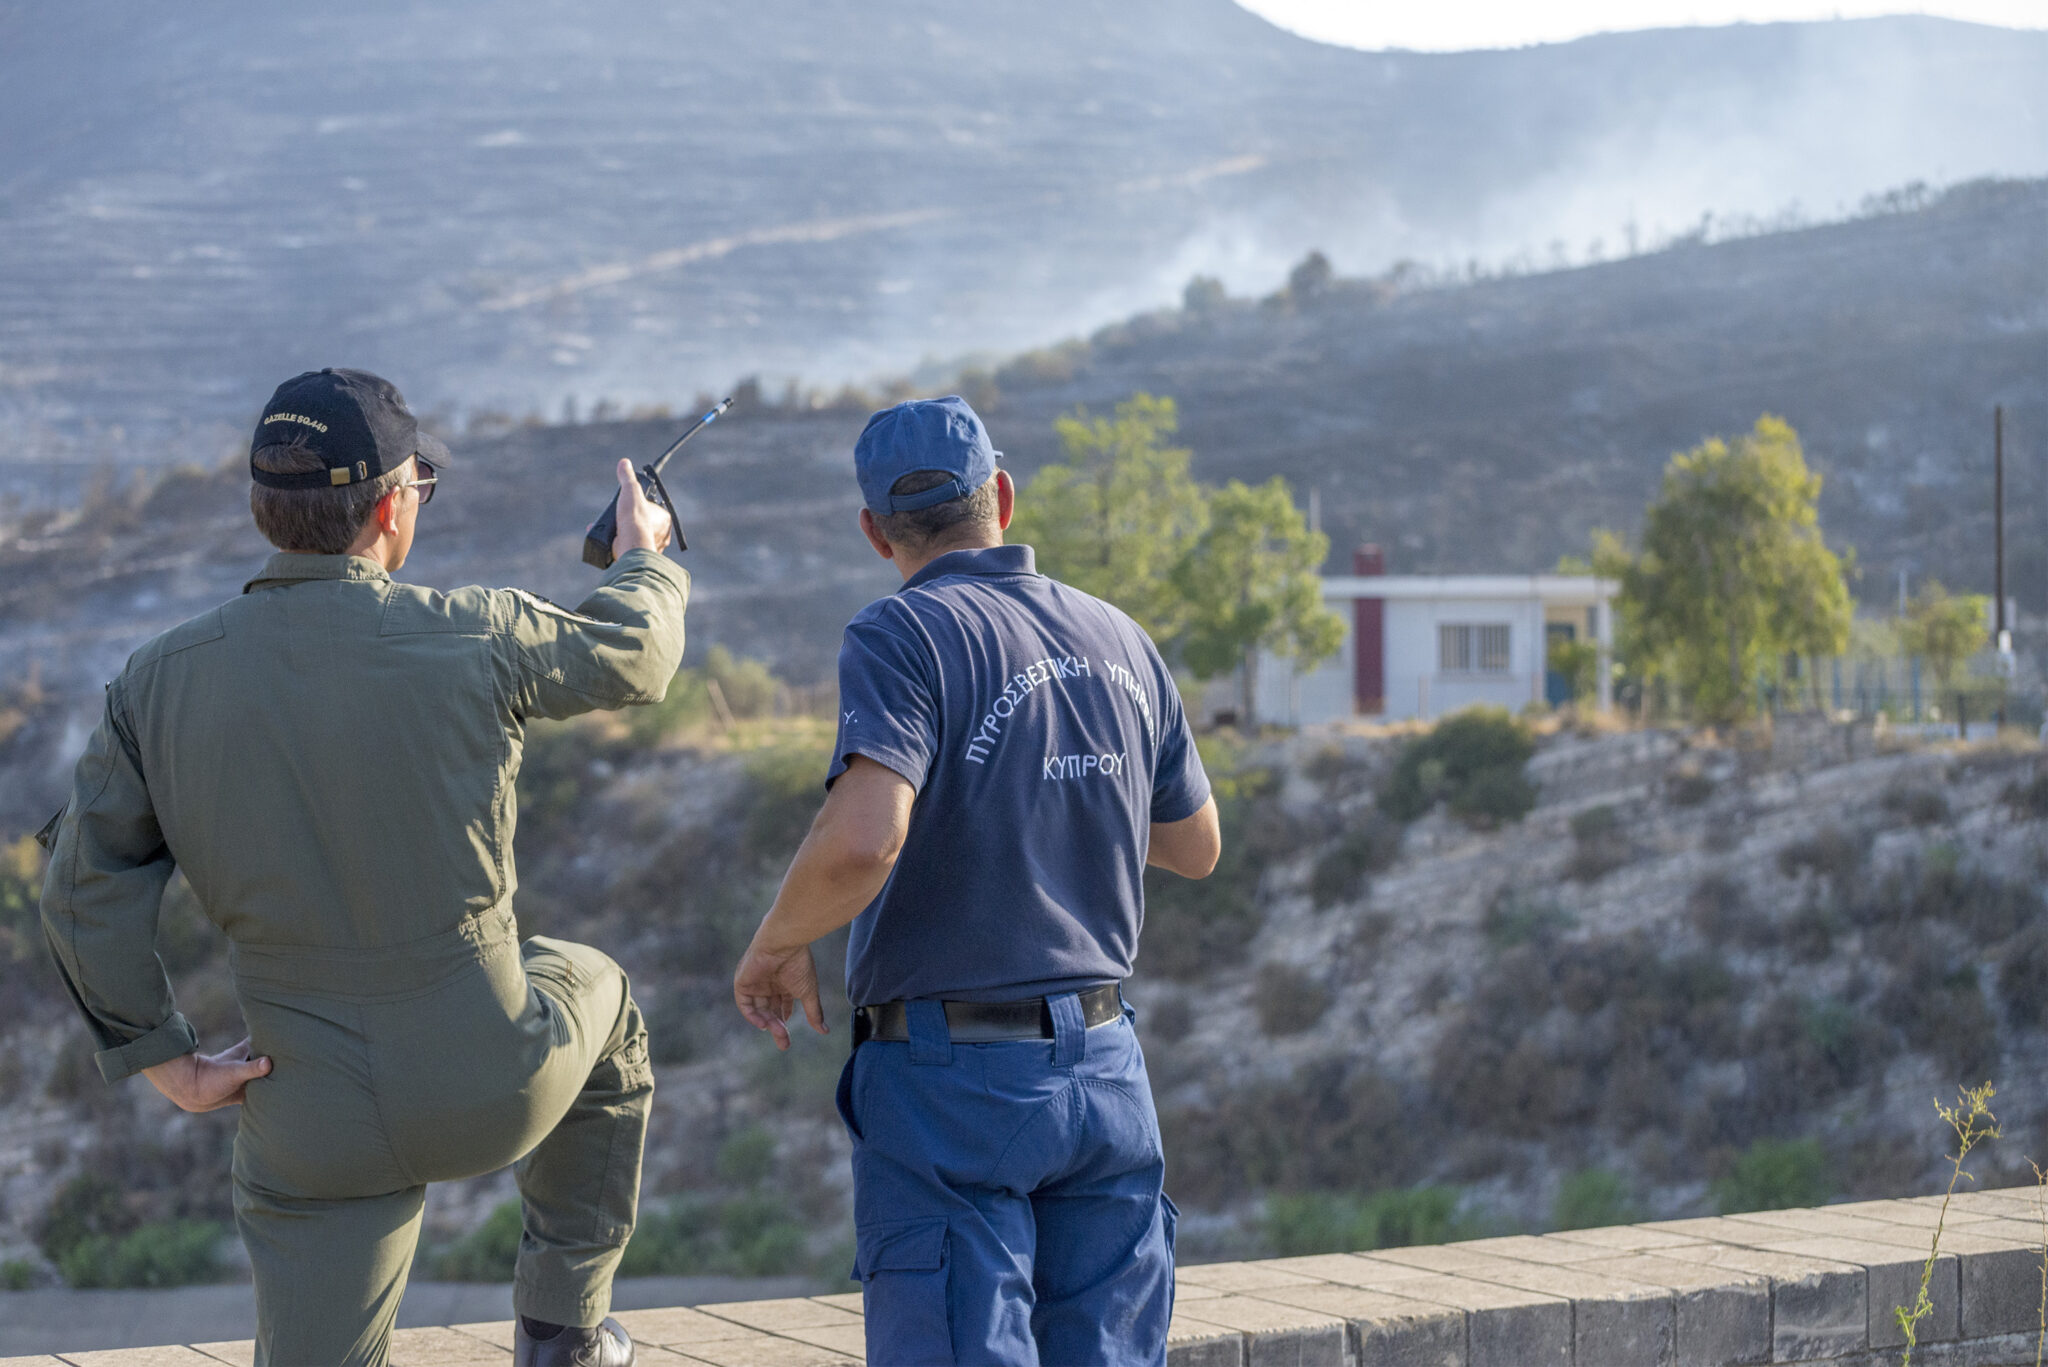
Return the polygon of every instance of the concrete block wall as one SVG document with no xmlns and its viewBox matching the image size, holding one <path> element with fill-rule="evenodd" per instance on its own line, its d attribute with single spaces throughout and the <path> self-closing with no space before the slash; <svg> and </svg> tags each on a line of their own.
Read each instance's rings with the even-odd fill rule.
<svg viewBox="0 0 2048 1367">
<path fill-rule="evenodd" d="M 1903 1340 L 1891 1311 L 1914 1297 L 1941 1211 L 1940 1198 L 1913 1198 L 1377 1251 L 1182 1267 L 1169 1348 L 1170 1367 L 1732 1367 L 1741 1364 L 1871 1367 L 1899 1362 Z M 2035 1363 L 2044 1301 L 2042 1222 L 2032 1187 L 1958 1195 L 1949 1208 L 1933 1279 L 1933 1315 L 1922 1323 L 1915 1362 L 1928 1367 L 2013 1367 Z M 649 1367 L 846 1367 L 863 1359 L 860 1297 L 838 1295 L 622 1313 Z M 398 1331 L 391 1361 L 398 1367 L 449 1367 L 510 1362 L 508 1323 Z M 0 1367 L 248 1367 L 253 1357 L 246 1342 L 0 1359 Z"/>
</svg>

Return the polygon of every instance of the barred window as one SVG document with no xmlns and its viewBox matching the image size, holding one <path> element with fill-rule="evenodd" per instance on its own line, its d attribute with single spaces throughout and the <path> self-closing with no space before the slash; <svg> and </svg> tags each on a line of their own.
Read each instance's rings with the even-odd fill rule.
<svg viewBox="0 0 2048 1367">
<path fill-rule="evenodd" d="M 1442 673 L 1468 672 L 1472 669 L 1473 655 L 1472 627 L 1466 625 L 1444 624 L 1439 626 L 1440 660 L 1439 668 Z"/>
<path fill-rule="evenodd" d="M 1510 667 L 1509 657 L 1510 627 L 1506 624 L 1489 624 L 1477 627 L 1478 643 L 1478 658 L 1477 667 L 1481 672 L 1494 673 L 1507 673 Z"/>
<path fill-rule="evenodd" d="M 1439 672 L 1444 673 L 1507 673 L 1510 669 L 1510 626 L 1506 624 L 1439 624 Z"/>
</svg>

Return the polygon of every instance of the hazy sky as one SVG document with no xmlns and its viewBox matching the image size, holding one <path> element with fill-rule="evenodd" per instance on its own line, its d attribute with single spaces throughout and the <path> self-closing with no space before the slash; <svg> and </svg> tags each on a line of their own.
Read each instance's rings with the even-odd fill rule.
<svg viewBox="0 0 2048 1367">
<path fill-rule="evenodd" d="M 1368 49 L 1460 50 L 1566 41 L 1596 32 L 1679 26 L 1865 17 L 1888 14 L 1919 13 L 2016 28 L 2048 28 L 2048 0 L 1807 0 L 1541 0 L 1435 0 L 1428 4 L 1393 5 L 1377 0 L 1237 0 L 1241 4 L 1277 24 L 1308 37 Z"/>
</svg>

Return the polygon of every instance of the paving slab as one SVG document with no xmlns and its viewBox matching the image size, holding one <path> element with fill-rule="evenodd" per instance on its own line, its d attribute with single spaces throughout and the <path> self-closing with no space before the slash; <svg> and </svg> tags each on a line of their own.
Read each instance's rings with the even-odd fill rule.
<svg viewBox="0 0 2048 1367">
<path fill-rule="evenodd" d="M 494 1345 L 508 1352 L 514 1351 L 515 1333 L 513 1322 L 508 1320 L 452 1325 L 454 1330 Z"/>
<path fill-rule="evenodd" d="M 1726 1245 L 1703 1245 L 1672 1250 L 1665 1257 L 1757 1274 L 1770 1278 L 1772 1290 L 1773 1361 L 1790 1363 L 1837 1357 L 1868 1348 L 1868 1306 L 1867 1275 L 1861 1266 L 1805 1255 Z"/>
<path fill-rule="evenodd" d="M 1716 1367 L 1769 1362 L 1772 1342 L 1772 1283 L 1767 1276 L 1649 1254 L 1629 1254 L 1580 1266 L 1585 1270 L 1668 1289 L 1673 1299 L 1673 1367 Z"/>
<path fill-rule="evenodd" d="M 1242 1334 L 1228 1327 L 1206 1323 L 1182 1311 L 1177 1303 L 1168 1331 L 1167 1358 L 1169 1367 L 1244 1367 L 1245 1342 Z"/>
<path fill-rule="evenodd" d="M 1442 1274 L 1422 1274 L 1389 1282 L 1404 1297 L 1440 1304 L 1466 1312 L 1467 1367 L 1569 1367 L 1572 1349 L 1572 1304 L 1567 1299 L 1497 1283 Z"/>
<path fill-rule="evenodd" d="M 1773 1246 L 1777 1251 L 1863 1265 L 1866 1273 L 1868 1347 L 1877 1348 L 1903 1346 L 1906 1340 L 1896 1318 L 1899 1307 L 1910 1307 L 1917 1301 L 1921 1278 L 1927 1266 L 1927 1250 L 1832 1236 L 1789 1240 Z M 1946 1253 L 1935 1260 L 1930 1276 L 1929 1293 L 1931 1312 L 1917 1327 L 1917 1342 L 1926 1343 L 1953 1340 L 1960 1336 L 1960 1287 L 1959 1260 Z"/>
<path fill-rule="evenodd" d="M 786 1298 L 780 1299 L 714 1304 L 696 1307 L 700 1313 L 751 1328 L 776 1333 L 794 1329 L 838 1327 L 861 1322 L 861 1315 L 841 1308 L 822 1304 L 812 1298 Z"/>
<path fill-rule="evenodd" d="M 1755 1233 L 1754 1222 L 1748 1222 L 1737 1216 L 1713 1216 L 1688 1218 L 1642 1224 L 1632 1228 L 1700 1243 L 1741 1244 Z"/>
<path fill-rule="evenodd" d="M 1955 1208 L 1997 1217 L 2031 1222 L 2038 1226 L 2042 1218 L 2041 1193 L 2037 1188 L 2027 1188 L 1958 1192 L 1954 1199 Z"/>
<path fill-rule="evenodd" d="M 1349 1324 L 1351 1359 L 1361 1367 L 1466 1367 L 1466 1315 L 1459 1309 L 1382 1292 L 1334 1284 L 1306 1286 L 1257 1292 L 1255 1297 L 1336 1316 Z"/>
<path fill-rule="evenodd" d="M 194 1350 L 234 1367 L 254 1367 L 254 1348 L 253 1339 L 205 1343 L 197 1343 L 190 1345 Z M 506 1351 L 511 1351 L 508 1343 Z"/>
<path fill-rule="evenodd" d="M 1474 1253 L 1548 1265 L 1561 1265 L 1584 1261 L 1600 1256 L 1600 1250 L 1584 1243 L 1558 1239 L 1549 1235 L 1515 1235 L 1468 1241 L 1457 1244 L 1457 1248 Z"/>
<path fill-rule="evenodd" d="M 1469 1269 L 1457 1275 L 1564 1298 L 1573 1305 L 1573 1361 L 1577 1367 L 1658 1367 L 1672 1360 L 1675 1316 L 1670 1290 L 1587 1271 L 1568 1265 L 1546 1265 L 1501 1258 L 1486 1267 Z"/>
<path fill-rule="evenodd" d="M 1272 1260 L 1261 1265 L 1315 1281 L 1333 1282 L 1342 1285 L 1353 1285 L 1351 1278 L 1362 1274 L 1369 1275 L 1376 1269 L 1382 1269 L 1387 1265 L 1356 1253 L 1335 1253 L 1291 1257 Z"/>
<path fill-rule="evenodd" d="M 726 1319 L 706 1314 L 692 1308 L 676 1308 L 618 1312 L 614 1316 L 637 1342 L 675 1348 L 687 1352 L 695 1345 L 728 1339 L 743 1338 L 758 1332 Z"/>
<path fill-rule="evenodd" d="M 93 1351 L 63 1354 L 60 1360 L 75 1367 L 218 1367 L 217 1361 L 185 1346 L 169 1345 L 165 1346 Z"/>
<path fill-rule="evenodd" d="M 856 1319 L 853 1323 L 816 1327 L 800 1327 L 782 1331 L 785 1336 L 816 1347 L 824 1348 L 854 1359 L 865 1360 L 865 1327 L 863 1321 Z"/>
<path fill-rule="evenodd" d="M 1485 1265 L 1494 1255 L 1472 1251 L 1462 1244 L 1442 1244 L 1378 1250 L 1364 1256 L 1376 1261 L 1434 1272 L 1455 1274 L 1466 1268 Z"/>
<path fill-rule="evenodd" d="M 63 1361 L 55 1357 L 47 1356 L 16 1356 L 0 1358 L 0 1367 L 66 1367 Z"/>
<path fill-rule="evenodd" d="M 859 1314 L 864 1313 L 864 1297 L 861 1292 L 841 1293 L 811 1297 L 817 1303 Z"/>
<path fill-rule="evenodd" d="M 1938 1222 L 1951 1226 L 1975 1223 L 1993 1217 L 1951 1203 L 1944 1214 L 1938 1197 L 1931 1203 L 1925 1198 L 1914 1199 L 1882 1200 L 1848 1203 L 1826 1208 L 1833 1213 L 1880 1220 L 1888 1223 L 1913 1225 L 1932 1229 Z"/>
<path fill-rule="evenodd" d="M 506 1351 L 479 1338 L 444 1327 L 397 1329 L 392 1336 L 390 1359 L 391 1367 L 457 1367 L 462 1364 L 503 1363 L 509 1355 Z"/>
<path fill-rule="evenodd" d="M 1244 1292 L 1269 1287 L 1310 1283 L 1316 1279 L 1258 1262 L 1231 1262 L 1176 1268 L 1176 1283 L 1208 1287 L 1222 1292 Z"/>
<path fill-rule="evenodd" d="M 858 1367 L 858 1360 L 834 1351 L 788 1338 L 763 1334 L 755 1338 L 723 1340 L 696 1345 L 678 1352 L 691 1361 L 705 1364 L 709 1367 Z"/>
<path fill-rule="evenodd" d="M 1633 1225 L 1556 1232 L 1548 1237 L 1567 1242 L 1588 1244 L 1612 1252 L 1654 1252 L 1660 1249 L 1701 1242 L 1698 1238 L 1640 1225 Z"/>
<path fill-rule="evenodd" d="M 1249 1296 L 1232 1295 L 1203 1301 L 1191 1309 L 1191 1318 L 1237 1331 L 1245 1338 L 1245 1367 L 1345 1367 L 1349 1335 L 1347 1321 L 1337 1316 Z"/>
</svg>

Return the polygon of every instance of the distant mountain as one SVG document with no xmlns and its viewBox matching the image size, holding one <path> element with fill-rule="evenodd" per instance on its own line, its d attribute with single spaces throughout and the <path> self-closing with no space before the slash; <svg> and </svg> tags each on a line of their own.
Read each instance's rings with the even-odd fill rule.
<svg viewBox="0 0 2048 1367">
<path fill-rule="evenodd" d="M 1360 274 L 1407 256 L 1442 265 L 1475 257 L 1584 260 L 1594 236 L 1607 256 L 1695 224 L 1703 211 L 1767 216 L 1796 201 L 1818 216 L 1902 181 L 2048 172 L 2048 36 L 1919 19 L 1647 32 L 1518 51 L 1441 55 L 1362 53 L 1298 40 L 1222 0 L 1051 0 L 963 5 L 934 0 L 589 0 L 368 1 L 336 7 L 0 0 L 0 463 L 0 489 L 20 489 L 39 459 L 146 461 L 221 449 L 276 380 L 302 367 L 343 361 L 389 372 L 425 410 L 559 410 L 563 400 L 678 401 L 751 372 L 826 381 L 1030 345 L 1168 300 L 1196 270 L 1262 289 L 1311 246 Z"/>
<path fill-rule="evenodd" d="M 2007 407 L 2010 587 L 2028 613 L 2048 611 L 2048 180 L 1966 186 L 1924 209 L 1542 275 L 1400 292 L 1381 281 L 1339 280 L 1313 298 L 1248 300 L 1137 315 L 1051 352 L 1026 354 L 966 382 L 1012 469 L 1024 478 L 1057 453 L 1051 421 L 1080 403 L 1102 412 L 1137 389 L 1175 396 L 1202 478 L 1288 476 L 1304 500 L 1314 490 L 1341 569 L 1359 540 L 1384 542 L 1395 572 L 1533 572 L 1585 547 L 1593 526 L 1635 532 L 1669 455 L 1710 435 L 1743 432 L 1765 411 L 1788 417 L 1825 482 L 1820 511 L 1830 542 L 1857 549 L 1860 599 L 1887 602 L 1897 569 L 1981 592 L 1991 587 L 1991 406 Z M 692 639 L 770 658 L 799 682 L 827 679 L 844 620 L 897 581 L 857 535 L 849 453 L 867 408 L 781 409 L 756 396 L 690 446 L 669 481 L 685 504 L 693 576 Z M 0 690 L 32 666 L 59 696 L 86 696 L 145 637 L 233 593 L 266 551 L 248 520 L 245 466 L 232 461 L 214 474 L 167 479 L 138 507 L 112 497 L 81 518 L 0 530 Z M 577 559 L 582 523 L 604 505 L 615 458 L 656 453 L 681 423 L 645 420 L 529 428 L 456 441 L 459 462 L 426 515 L 410 576 L 431 584 L 515 583 L 573 603 L 594 577 Z"/>
<path fill-rule="evenodd" d="M 1129 320 L 1059 354 L 1057 368 L 1027 357 L 996 374 L 993 428 L 1024 467 L 1054 455 L 1050 415 L 1079 402 L 1101 409 L 1137 389 L 1177 396 L 1198 473 L 1211 479 L 1281 474 L 1318 500 L 1341 568 L 1356 541 L 1384 542 L 1393 572 L 1534 572 L 1585 548 L 1595 526 L 1634 534 L 1670 455 L 1713 435 L 1738 435 L 1768 411 L 1792 422 L 1823 481 L 1820 517 L 1831 544 L 1857 550 L 1860 599 L 1888 602 L 1898 570 L 1986 593 L 1992 588 L 1993 406 L 2006 408 L 2008 588 L 2029 612 L 2048 612 L 2048 180 L 1965 185 L 1921 210 L 1707 246 L 1682 246 L 1627 261 L 1454 288 L 1390 294 L 1382 281 L 1341 281 L 1307 301 L 1244 301 L 1203 312 L 1166 311 Z"/>
</svg>

